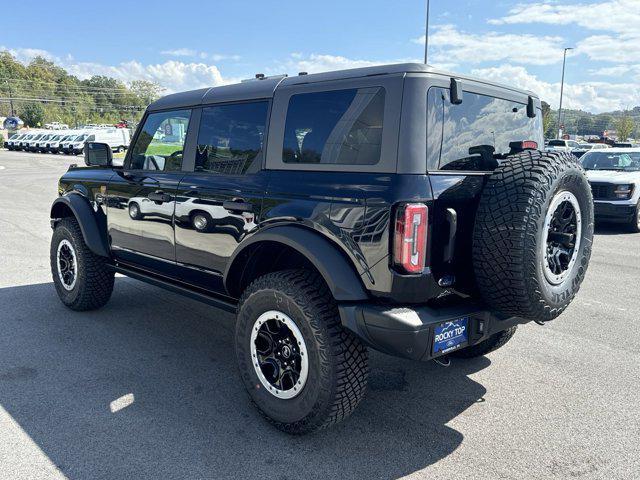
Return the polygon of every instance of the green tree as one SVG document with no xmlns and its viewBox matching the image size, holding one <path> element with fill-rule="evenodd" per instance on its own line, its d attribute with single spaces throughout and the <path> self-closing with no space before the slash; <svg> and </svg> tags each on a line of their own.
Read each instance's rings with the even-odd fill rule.
<svg viewBox="0 0 640 480">
<path fill-rule="evenodd" d="M 577 118 L 577 130 L 579 135 L 594 135 L 594 123 L 593 118 L 590 114 L 585 114 Z"/>
<path fill-rule="evenodd" d="M 158 84 L 157 83 L 144 80 L 135 80 L 130 83 L 130 89 L 134 95 L 136 95 L 143 106 L 146 106 L 159 98 L 165 89 Z"/>
<path fill-rule="evenodd" d="M 45 121 L 45 109 L 41 103 L 29 102 L 30 103 L 25 103 L 19 111 L 20 118 L 24 121 L 25 125 L 32 127 L 38 127 L 43 125 Z"/>
<path fill-rule="evenodd" d="M 555 137 L 555 133 L 551 127 L 555 125 L 555 122 L 551 110 L 550 106 L 547 102 L 543 101 L 541 103 L 543 118 L 543 132 L 545 136 L 550 137 Z"/>
<path fill-rule="evenodd" d="M 626 111 L 625 114 L 617 118 L 614 124 L 618 137 L 618 141 L 622 142 L 627 140 L 635 129 L 636 126 L 635 123 L 629 114 Z"/>
</svg>

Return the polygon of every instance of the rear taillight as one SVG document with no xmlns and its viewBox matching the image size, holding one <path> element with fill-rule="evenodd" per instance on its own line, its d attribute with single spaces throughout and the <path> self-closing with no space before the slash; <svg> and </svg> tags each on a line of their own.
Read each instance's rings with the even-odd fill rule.
<svg viewBox="0 0 640 480">
<path fill-rule="evenodd" d="M 419 203 L 402 204 L 397 210 L 395 224 L 393 252 L 394 265 L 406 273 L 413 274 L 421 273 L 424 269 L 425 263 L 427 242 L 428 208 L 425 204 Z"/>
</svg>

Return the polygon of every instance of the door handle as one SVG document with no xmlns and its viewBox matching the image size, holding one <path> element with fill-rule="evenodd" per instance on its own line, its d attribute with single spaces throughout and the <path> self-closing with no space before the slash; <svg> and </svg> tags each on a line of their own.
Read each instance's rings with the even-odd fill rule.
<svg viewBox="0 0 640 480">
<path fill-rule="evenodd" d="M 162 203 L 169 202 L 173 200 L 173 197 L 170 195 L 165 193 L 161 190 L 157 190 L 157 191 L 149 193 L 147 197 L 150 200 L 155 202 Z"/>
<path fill-rule="evenodd" d="M 236 201 L 229 201 L 223 201 L 223 208 L 231 212 L 253 212 L 253 206 L 250 202 Z"/>
</svg>

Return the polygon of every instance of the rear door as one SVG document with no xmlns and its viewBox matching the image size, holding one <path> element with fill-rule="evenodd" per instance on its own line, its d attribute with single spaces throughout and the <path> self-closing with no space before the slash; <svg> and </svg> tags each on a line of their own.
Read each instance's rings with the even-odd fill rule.
<svg viewBox="0 0 640 480">
<path fill-rule="evenodd" d="M 189 148 L 187 138 L 191 115 L 190 108 L 152 113 L 145 117 L 143 126 L 138 134 L 122 169 L 111 180 L 108 190 L 108 227 L 112 248 L 116 257 L 122 261 L 136 264 L 146 268 L 162 272 L 175 264 L 175 250 L 173 217 L 177 187 L 183 175 L 182 166 L 185 148 Z"/>
<path fill-rule="evenodd" d="M 185 267 L 185 275 L 191 274 L 190 281 L 208 288 L 219 289 L 221 275 L 238 244 L 248 235 L 256 229 L 259 222 L 262 200 L 267 183 L 267 172 L 262 169 L 263 149 L 269 105 L 266 99 L 245 102 L 221 104 L 203 107 L 201 111 L 194 164 L 181 180 L 177 190 L 178 201 L 175 208 L 176 254 L 177 263 Z"/>
</svg>

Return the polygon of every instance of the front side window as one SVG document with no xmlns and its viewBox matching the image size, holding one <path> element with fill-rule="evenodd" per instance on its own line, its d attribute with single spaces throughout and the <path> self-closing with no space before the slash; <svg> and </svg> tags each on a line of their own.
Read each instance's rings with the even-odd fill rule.
<svg viewBox="0 0 640 480">
<path fill-rule="evenodd" d="M 177 110 L 175 111 L 161 112 L 149 114 L 132 148 L 129 168 L 141 170 L 172 171 L 180 171 L 182 164 L 183 150 L 188 128 L 191 110 Z"/>
<path fill-rule="evenodd" d="M 526 111 L 526 104 L 465 91 L 461 104 L 452 104 L 449 99 L 449 89 L 432 87 L 428 90 L 427 115 L 427 170 L 453 170 L 484 171 L 493 170 L 497 165 L 497 159 L 510 153 L 510 142 L 535 141 L 540 149 L 543 145 L 542 116 L 540 109 L 536 109 L 536 117 L 528 118 Z"/>
<path fill-rule="evenodd" d="M 246 103 L 221 105 L 203 108 L 198 135 L 195 171 L 233 175 L 240 175 L 257 171 L 260 167 L 260 158 L 263 146 L 267 118 L 268 102 L 264 101 Z"/>
<path fill-rule="evenodd" d="M 283 161 L 287 163 L 314 164 L 373 165 L 380 161 L 385 93 L 384 88 L 370 87 L 368 88 L 337 90 L 293 95 L 290 99 L 286 118 L 283 151 Z"/>
</svg>

